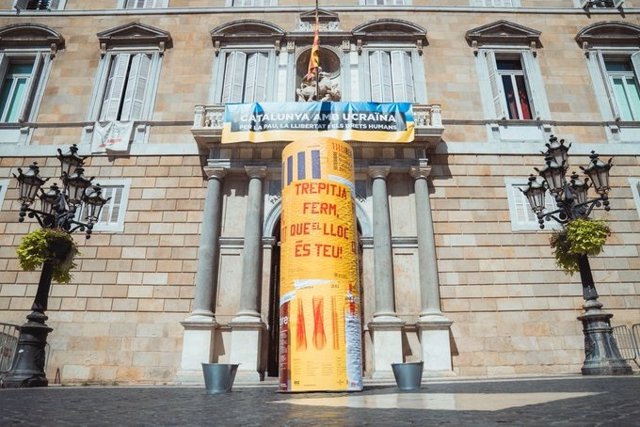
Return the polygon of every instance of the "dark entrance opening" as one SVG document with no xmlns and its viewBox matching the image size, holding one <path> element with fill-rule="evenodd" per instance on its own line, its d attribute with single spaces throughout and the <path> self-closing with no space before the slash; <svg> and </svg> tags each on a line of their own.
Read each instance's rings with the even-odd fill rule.
<svg viewBox="0 0 640 427">
<path fill-rule="evenodd" d="M 274 227 L 273 235 L 275 238 L 271 259 L 270 280 L 269 308 L 268 323 L 269 342 L 268 347 L 267 374 L 270 377 L 278 377 L 279 373 L 279 307 L 280 285 L 280 218 Z"/>
</svg>

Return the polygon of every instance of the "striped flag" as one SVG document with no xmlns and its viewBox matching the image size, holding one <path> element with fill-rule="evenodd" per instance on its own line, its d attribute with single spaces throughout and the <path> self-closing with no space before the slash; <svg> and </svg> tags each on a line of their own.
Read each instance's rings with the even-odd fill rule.
<svg viewBox="0 0 640 427">
<path fill-rule="evenodd" d="M 317 3 L 316 4 L 315 19 L 315 23 L 314 36 L 312 48 L 308 66 L 308 72 L 306 76 L 305 75 L 305 80 L 310 80 L 317 72 L 320 65 L 319 50 L 320 49 L 319 42 L 319 21 Z"/>
</svg>

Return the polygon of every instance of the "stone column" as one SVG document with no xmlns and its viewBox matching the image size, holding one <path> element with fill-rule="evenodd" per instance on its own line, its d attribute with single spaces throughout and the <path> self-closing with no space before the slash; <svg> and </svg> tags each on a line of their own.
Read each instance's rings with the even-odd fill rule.
<svg viewBox="0 0 640 427">
<path fill-rule="evenodd" d="M 239 381 L 247 380 L 252 381 L 259 380 L 261 339 L 262 333 L 266 326 L 262 320 L 259 312 L 262 270 L 262 232 L 263 194 L 263 180 L 266 175 L 267 168 L 263 166 L 245 166 L 245 170 L 249 177 L 247 206 L 246 213 L 241 287 L 240 292 L 240 308 L 234 319 L 230 322 L 231 330 L 231 340 L 230 359 L 231 363 L 241 363 L 237 375 Z"/>
<path fill-rule="evenodd" d="M 369 173 L 372 179 L 373 211 L 373 222 L 375 307 L 373 318 L 369 325 L 372 334 L 374 366 L 373 378 L 381 378 L 392 377 L 391 363 L 403 362 L 402 343 L 402 327 L 405 323 L 396 316 L 393 274 L 393 260 L 389 206 L 386 179 L 390 171 L 390 166 L 373 166 L 369 168 Z"/>
<path fill-rule="evenodd" d="M 452 322 L 442 314 L 440 304 L 439 281 L 433 223 L 429 196 L 428 177 L 431 171 L 431 167 L 427 165 L 426 159 L 421 159 L 419 165 L 411 168 L 410 172 L 414 179 L 414 186 L 416 209 L 416 221 L 421 301 L 421 311 L 417 326 L 419 332 L 422 351 L 422 359 L 425 363 L 425 371 L 452 371 L 449 332 Z"/>
<path fill-rule="evenodd" d="M 203 169 L 208 177 L 207 188 L 200 241 L 193 308 L 190 316 L 181 323 L 185 329 L 183 341 L 181 368 L 178 374 L 178 380 L 188 382 L 201 380 L 201 362 L 209 363 L 213 354 L 215 338 L 215 331 L 218 325 L 215 318 L 215 300 L 219 259 L 219 240 L 221 221 L 223 180 L 227 172 L 225 168 L 207 168 Z"/>
</svg>

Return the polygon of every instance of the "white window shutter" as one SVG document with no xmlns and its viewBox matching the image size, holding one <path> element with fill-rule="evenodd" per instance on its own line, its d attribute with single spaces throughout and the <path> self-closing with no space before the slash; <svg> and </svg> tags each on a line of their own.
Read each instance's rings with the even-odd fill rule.
<svg viewBox="0 0 640 427">
<path fill-rule="evenodd" d="M 222 103 L 242 102 L 245 77 L 245 68 L 247 57 L 246 53 L 237 51 L 233 52 L 229 52 L 226 59 L 224 79 L 222 99 Z"/>
<path fill-rule="evenodd" d="M 256 53 L 257 59 L 256 65 L 257 73 L 255 83 L 255 95 L 253 100 L 256 102 L 266 101 L 267 98 L 266 93 L 267 81 L 267 77 L 269 74 L 267 69 L 268 59 L 268 55 L 263 52 L 261 53 Z"/>
<path fill-rule="evenodd" d="M 242 101 L 246 102 L 256 101 L 256 92 L 257 78 L 258 68 L 257 64 L 260 53 L 253 53 L 248 55 L 246 66 L 245 86 L 244 95 Z"/>
<path fill-rule="evenodd" d="M 26 9 L 28 5 L 29 1 L 30 0 L 16 0 L 14 4 L 14 8 L 18 10 Z"/>
<path fill-rule="evenodd" d="M 30 112 L 32 107 L 36 92 L 39 84 L 41 72 L 43 67 L 44 59 L 42 54 L 37 54 L 35 58 L 33 67 L 25 92 L 25 97 L 18 118 L 19 122 L 29 121 Z"/>
<path fill-rule="evenodd" d="M 608 74 L 606 68 L 602 52 L 592 52 L 589 59 L 595 61 L 598 72 L 602 79 L 608 102 L 611 109 L 612 116 L 614 120 L 620 120 L 621 115 L 613 92 L 613 88 Z"/>
<path fill-rule="evenodd" d="M 391 66 L 391 58 L 389 52 L 381 52 L 380 70 L 381 80 L 381 102 L 389 102 L 393 101 L 392 71 Z"/>
<path fill-rule="evenodd" d="M 521 53 L 521 58 L 528 90 L 530 91 L 529 96 L 532 109 L 534 113 L 534 118 L 546 120 L 550 119 L 551 114 L 549 109 L 543 80 L 538 66 L 532 52 L 528 50 Z"/>
<path fill-rule="evenodd" d="M 412 72 L 411 59 L 409 52 L 405 51 L 392 51 L 391 54 L 393 94 L 392 100 L 398 102 L 414 102 L 414 97 L 413 76 Z"/>
<path fill-rule="evenodd" d="M 617 8 L 621 7 L 623 5 L 624 1 L 625 0 L 614 0 L 614 7 Z"/>
<path fill-rule="evenodd" d="M 640 85 L 640 51 L 633 53 L 630 58 L 631 59 L 631 63 L 634 71 L 636 83 Z"/>
<path fill-rule="evenodd" d="M 382 51 L 374 51 L 369 54 L 370 66 L 371 94 L 371 101 L 378 102 L 383 101 L 382 96 L 382 82 L 381 61 Z"/>
<path fill-rule="evenodd" d="M 504 90 L 502 83 L 499 79 L 495 55 L 493 51 L 489 50 L 484 52 L 487 65 L 491 90 L 492 101 L 494 106 L 495 114 L 498 119 L 504 119 L 508 117 L 506 109 Z"/>
<path fill-rule="evenodd" d="M 104 94 L 99 121 L 113 120 L 117 120 L 127 75 L 128 68 L 131 56 L 130 54 L 119 54 L 113 57 L 107 82 L 107 87 Z"/>
<path fill-rule="evenodd" d="M 131 65 L 127 80 L 126 89 L 122 106 L 122 111 L 120 115 L 120 120 L 136 120 L 141 119 L 144 105 L 146 88 L 149 80 L 149 74 L 151 66 L 151 58 L 149 54 L 139 53 L 132 58 Z"/>
</svg>

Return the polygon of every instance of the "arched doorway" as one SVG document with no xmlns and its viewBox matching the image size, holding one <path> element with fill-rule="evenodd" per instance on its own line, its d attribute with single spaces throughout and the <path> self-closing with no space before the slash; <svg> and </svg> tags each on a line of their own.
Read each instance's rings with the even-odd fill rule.
<svg viewBox="0 0 640 427">
<path fill-rule="evenodd" d="M 272 235 L 275 241 L 272 251 L 270 273 L 269 300 L 268 325 L 268 336 L 269 340 L 268 344 L 267 367 L 266 375 L 269 377 L 278 377 L 279 373 L 279 363 L 280 307 L 280 219 L 279 217 L 273 228 Z M 360 221 L 356 220 L 358 236 L 358 249 L 359 253 L 358 262 L 358 270 L 361 278 L 362 276 L 362 232 Z M 362 297 L 363 286 L 360 280 L 361 310 L 361 316 L 364 316 L 364 300 Z M 364 338 L 363 336 L 362 353 L 363 369 L 365 368 L 364 345 Z M 361 317 L 361 322 L 364 326 L 364 319 Z"/>
</svg>

